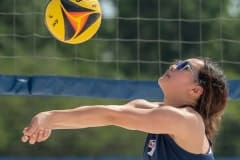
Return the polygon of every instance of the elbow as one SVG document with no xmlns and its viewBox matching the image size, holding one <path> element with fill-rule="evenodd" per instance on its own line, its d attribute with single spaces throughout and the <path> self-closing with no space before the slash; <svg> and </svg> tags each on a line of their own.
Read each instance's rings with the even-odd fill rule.
<svg viewBox="0 0 240 160">
<path fill-rule="evenodd" d="M 106 119 L 109 125 L 114 126 L 120 127 L 125 129 L 132 130 L 137 130 L 135 126 L 134 128 L 132 124 L 135 120 L 135 119 L 131 112 L 132 111 L 130 111 L 126 108 L 122 107 L 124 108 L 119 108 L 106 116 Z"/>
<path fill-rule="evenodd" d="M 104 118 L 107 124 L 110 125 L 116 126 L 120 123 L 121 119 L 121 114 L 123 113 L 122 109 L 118 108 L 119 109 L 110 109 L 108 113 L 107 111 L 107 114 L 105 114 Z"/>
<path fill-rule="evenodd" d="M 101 112 L 104 113 L 103 116 L 103 118 L 106 124 L 111 125 L 116 125 L 119 121 L 121 118 L 121 113 L 123 112 L 121 107 L 109 106 L 105 107 L 107 106 L 105 106 L 101 107 L 101 108 L 106 111 Z"/>
</svg>

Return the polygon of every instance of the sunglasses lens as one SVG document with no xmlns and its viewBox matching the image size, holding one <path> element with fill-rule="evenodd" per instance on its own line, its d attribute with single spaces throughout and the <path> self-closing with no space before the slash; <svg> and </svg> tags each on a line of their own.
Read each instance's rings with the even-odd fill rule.
<svg viewBox="0 0 240 160">
<path fill-rule="evenodd" d="M 193 75 L 196 81 L 198 82 L 200 80 L 198 78 L 193 71 L 191 65 L 188 61 L 184 60 L 186 61 L 180 61 L 176 63 L 176 70 L 183 71 L 181 70 L 186 70 L 191 71 L 191 72 Z"/>
<path fill-rule="evenodd" d="M 183 69 L 188 63 L 187 61 L 181 61 L 177 63 L 177 65 L 176 69 L 179 70 Z"/>
</svg>

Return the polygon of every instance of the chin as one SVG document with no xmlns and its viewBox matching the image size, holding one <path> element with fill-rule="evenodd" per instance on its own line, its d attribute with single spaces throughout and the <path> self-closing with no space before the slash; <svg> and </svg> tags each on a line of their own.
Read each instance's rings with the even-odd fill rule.
<svg viewBox="0 0 240 160">
<path fill-rule="evenodd" d="M 171 82 L 167 77 L 163 76 L 162 78 L 161 76 L 158 80 L 158 84 L 162 91 L 165 96 L 165 93 L 167 93 L 172 90 L 175 90 L 177 88 L 173 88 Z"/>
<path fill-rule="evenodd" d="M 161 87 L 162 79 L 162 77 L 161 76 L 158 80 L 158 84 L 160 88 Z"/>
<path fill-rule="evenodd" d="M 158 85 L 163 91 L 164 85 L 166 82 L 167 81 L 163 79 L 165 78 L 160 77 L 158 80 Z"/>
</svg>

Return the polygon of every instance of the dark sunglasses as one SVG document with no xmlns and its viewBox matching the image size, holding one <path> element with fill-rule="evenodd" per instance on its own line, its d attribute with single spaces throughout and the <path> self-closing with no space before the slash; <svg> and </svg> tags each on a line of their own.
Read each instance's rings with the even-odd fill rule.
<svg viewBox="0 0 240 160">
<path fill-rule="evenodd" d="M 182 61 L 181 59 L 180 61 L 178 61 L 175 63 L 176 67 L 177 70 L 182 71 L 184 70 L 189 71 L 191 72 L 193 76 L 195 81 L 198 82 L 199 82 L 198 74 L 195 73 L 191 64 L 191 63 L 185 60 Z"/>
</svg>

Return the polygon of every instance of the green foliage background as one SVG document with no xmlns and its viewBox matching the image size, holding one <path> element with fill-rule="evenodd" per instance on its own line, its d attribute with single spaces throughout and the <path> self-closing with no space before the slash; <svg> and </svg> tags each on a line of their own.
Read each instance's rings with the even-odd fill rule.
<svg viewBox="0 0 240 160">
<path fill-rule="evenodd" d="M 112 0 L 111 2 L 118 12 L 118 18 L 104 18 L 100 29 L 94 39 L 79 45 L 68 45 L 57 41 L 49 35 L 43 21 L 43 12 L 47 1 L 9 0 L 1 2 L 0 8 L 0 74 L 14 74 L 37 75 L 42 74 L 76 76 L 100 77 L 118 79 L 157 79 L 174 59 L 198 56 L 207 56 L 218 62 L 224 70 L 228 79 L 239 79 L 239 63 L 240 59 L 239 34 L 239 13 L 232 15 L 228 11 L 232 1 L 228 0 L 209 1 L 187 0 L 170 1 L 166 0 L 147 1 L 141 0 Z M 30 120 L 33 115 L 41 111 L 56 109 L 70 108 L 83 105 L 106 104 L 122 104 L 127 101 L 121 100 L 94 99 L 74 97 L 47 97 L 1 96 L 0 129 L 0 155 L 33 156 L 55 156 L 116 155 L 141 156 L 146 134 L 114 127 L 93 128 L 78 130 L 67 130 L 55 131 L 50 139 L 44 143 L 31 146 L 20 142 L 22 129 Z M 240 139 L 238 135 L 240 131 L 240 116 L 239 101 L 229 101 L 220 131 L 215 143 L 215 152 L 217 156 L 240 156 Z M 151 63 L 154 61 L 163 61 L 168 63 Z M 139 15 L 141 19 L 131 18 Z M 101 4 L 106 3 L 102 0 Z"/>
</svg>

